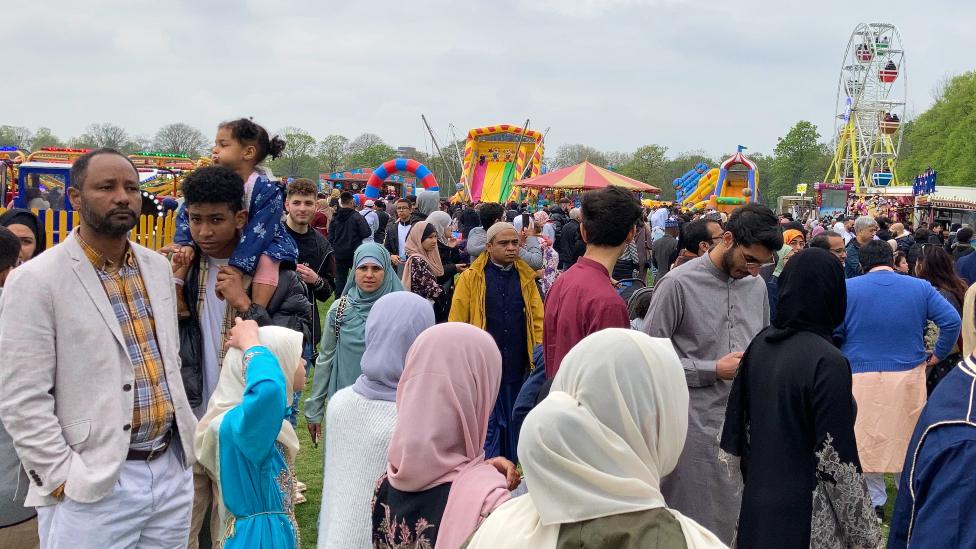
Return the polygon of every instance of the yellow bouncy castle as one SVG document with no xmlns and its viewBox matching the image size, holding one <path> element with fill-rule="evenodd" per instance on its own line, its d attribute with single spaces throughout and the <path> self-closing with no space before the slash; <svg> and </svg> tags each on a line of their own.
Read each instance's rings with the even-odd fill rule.
<svg viewBox="0 0 976 549">
<path fill-rule="evenodd" d="M 543 135 L 537 131 L 508 124 L 471 129 L 468 133 L 463 155 L 461 182 L 461 200 L 473 202 L 505 202 L 513 195 L 513 182 L 528 177 L 534 177 L 540 174 L 542 157 L 544 152 Z"/>
</svg>

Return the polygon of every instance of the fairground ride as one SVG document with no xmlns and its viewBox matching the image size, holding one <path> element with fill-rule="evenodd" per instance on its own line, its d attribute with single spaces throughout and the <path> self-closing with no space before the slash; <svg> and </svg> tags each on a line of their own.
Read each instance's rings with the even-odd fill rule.
<svg viewBox="0 0 976 549">
<path fill-rule="evenodd" d="M 899 31 L 894 25 L 886 23 L 860 23 L 853 31 L 844 54 L 837 88 L 835 128 L 836 146 L 833 158 L 824 181 L 827 187 L 845 188 L 859 194 L 875 192 L 884 187 L 901 184 L 896 167 L 901 142 L 907 91 L 907 79 L 904 49 Z"/>
</svg>

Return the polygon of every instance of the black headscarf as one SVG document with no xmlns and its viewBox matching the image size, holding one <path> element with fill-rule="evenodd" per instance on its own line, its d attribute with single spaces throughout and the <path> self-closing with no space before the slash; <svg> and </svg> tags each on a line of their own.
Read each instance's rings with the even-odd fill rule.
<svg viewBox="0 0 976 549">
<path fill-rule="evenodd" d="M 31 229 L 35 236 L 36 245 L 34 253 L 32 257 L 35 257 L 45 250 L 46 246 L 46 237 L 43 226 L 37 216 L 30 210 L 15 208 L 6 211 L 0 215 L 0 226 L 7 227 L 18 224 L 26 226 Z"/>
<path fill-rule="evenodd" d="M 799 331 L 812 331 L 831 342 L 833 330 L 844 322 L 846 310 L 846 285 L 844 271 L 836 257 L 829 251 L 817 248 L 811 248 L 802 251 L 790 258 L 779 279 L 779 295 L 776 315 L 772 322 L 773 328 L 767 332 L 767 340 L 772 341 L 779 340 Z"/>
</svg>

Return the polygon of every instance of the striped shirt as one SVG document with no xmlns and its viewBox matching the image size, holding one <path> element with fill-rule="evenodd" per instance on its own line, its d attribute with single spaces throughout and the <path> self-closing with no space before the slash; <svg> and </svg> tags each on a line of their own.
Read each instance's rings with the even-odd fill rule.
<svg viewBox="0 0 976 549">
<path fill-rule="evenodd" d="M 81 238 L 80 233 L 76 230 L 75 234 L 103 286 L 120 326 L 128 355 L 134 369 L 133 412 L 131 424 L 130 447 L 139 450 L 149 450 L 159 447 L 171 428 L 174 420 L 174 408 L 155 331 L 155 323 L 147 291 L 132 248 L 128 244 L 120 266 L 105 258 Z"/>
</svg>

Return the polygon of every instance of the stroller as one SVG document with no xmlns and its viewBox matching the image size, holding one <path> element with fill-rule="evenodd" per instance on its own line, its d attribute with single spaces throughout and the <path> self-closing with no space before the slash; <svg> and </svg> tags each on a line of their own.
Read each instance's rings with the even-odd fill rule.
<svg viewBox="0 0 976 549">
<path fill-rule="evenodd" d="M 654 287 L 642 287 L 635 290 L 627 301 L 628 312 L 628 316 L 631 322 L 631 327 L 637 329 L 642 329 L 644 324 L 645 317 L 648 311 L 653 294 Z"/>
<path fill-rule="evenodd" d="M 645 288 L 646 284 L 644 281 L 638 278 L 627 278 L 618 280 L 616 287 L 616 291 L 625 302 L 629 302 L 630 298 L 637 290 Z"/>
</svg>

